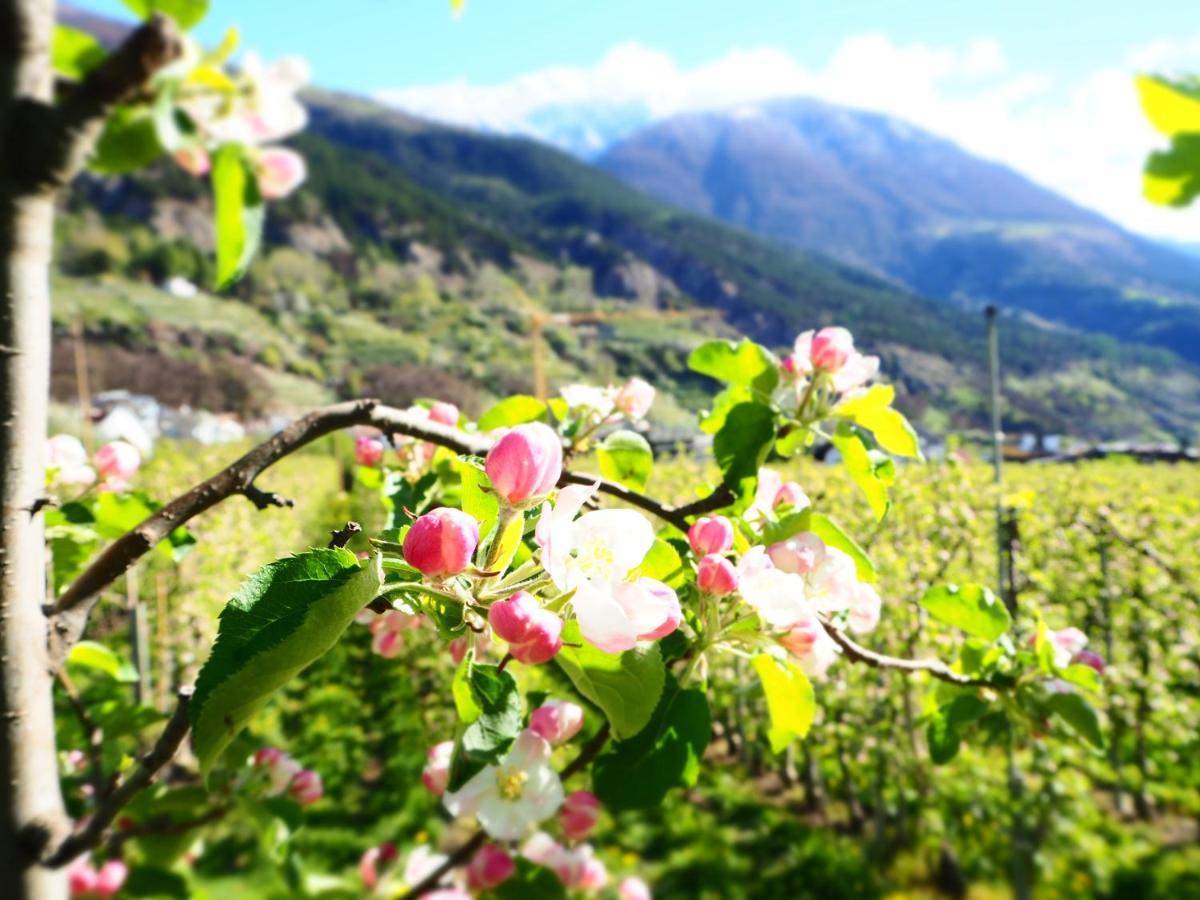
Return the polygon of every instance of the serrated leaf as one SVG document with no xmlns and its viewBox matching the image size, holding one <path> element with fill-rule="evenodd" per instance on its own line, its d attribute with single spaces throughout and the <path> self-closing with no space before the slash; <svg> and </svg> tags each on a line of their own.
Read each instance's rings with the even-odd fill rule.
<svg viewBox="0 0 1200 900">
<path fill-rule="evenodd" d="M 59 24 L 55 26 L 53 38 L 52 57 L 54 71 L 68 79 L 79 80 L 104 60 L 107 54 L 104 48 L 92 35 L 80 30 Z"/>
<path fill-rule="evenodd" d="M 867 448 L 860 437 L 852 431 L 839 428 L 832 437 L 832 442 L 841 455 L 844 469 L 866 498 L 876 520 L 881 521 L 890 508 L 888 484 L 876 474 L 876 467 Z"/>
<path fill-rule="evenodd" d="M 858 578 L 868 583 L 875 583 L 877 577 L 874 562 L 867 553 L 835 520 L 821 513 L 812 512 L 809 517 L 806 530 L 812 531 L 827 545 L 845 552 L 854 561 Z"/>
<path fill-rule="evenodd" d="M 479 524 L 479 531 L 481 538 L 486 539 L 494 527 L 499 513 L 499 502 L 492 490 L 490 481 L 482 467 L 472 459 L 460 459 L 458 468 L 461 480 L 461 503 L 463 511 L 474 518 Z"/>
<path fill-rule="evenodd" d="M 1061 717 L 1077 733 L 1097 748 L 1103 748 L 1105 743 L 1097 712 L 1081 695 L 1073 693 L 1055 693 L 1048 700 L 1049 709 Z"/>
<path fill-rule="evenodd" d="M 1011 624 L 1011 616 L 1001 601 L 987 588 L 977 584 L 959 585 L 937 585 L 929 588 L 918 602 L 936 620 L 957 628 L 973 636 L 991 641 L 997 639 L 1007 631 Z"/>
<path fill-rule="evenodd" d="M 171 17 L 182 30 L 190 30 L 204 18 L 208 11 L 209 0 L 122 0 L 125 6 L 142 20 L 147 20 L 155 13 L 162 13 Z"/>
<path fill-rule="evenodd" d="M 607 436 L 595 450 L 601 475 L 606 479 L 617 482 L 638 491 L 643 491 L 653 468 L 653 453 L 649 443 L 641 434 L 627 430 L 619 430 Z"/>
<path fill-rule="evenodd" d="M 775 436 L 775 415 L 771 408 L 758 403 L 742 403 L 730 410 L 721 429 L 714 435 L 713 450 L 715 459 L 722 473 L 724 484 L 740 496 L 750 493 L 759 469 L 765 461 Z"/>
<path fill-rule="evenodd" d="M 485 432 L 504 427 L 511 427 L 533 421 L 545 421 L 547 417 L 547 408 L 545 403 L 535 397 L 526 395 L 514 395 L 506 398 L 491 407 L 479 418 L 477 425 L 479 430 Z"/>
<path fill-rule="evenodd" d="M 870 432 L 879 446 L 888 452 L 897 456 L 922 459 L 918 437 L 915 430 L 903 415 L 892 407 L 895 389 L 889 385 L 876 384 L 863 393 L 839 404 L 834 410 L 834 415 L 851 421 Z"/>
<path fill-rule="evenodd" d="M 700 768 L 700 762 L 712 734 L 708 702 L 703 692 L 695 689 L 681 690 L 672 682 L 665 692 L 649 724 L 634 737 L 614 744 L 610 750 L 596 759 L 593 770 L 593 789 L 607 809 L 614 811 L 657 808 L 672 788 L 694 785 Z"/>
<path fill-rule="evenodd" d="M 609 720 L 615 739 L 623 740 L 633 736 L 646 727 L 661 697 L 665 682 L 665 669 L 657 644 L 651 643 L 642 644 L 620 654 L 605 653 L 583 639 L 577 621 L 570 621 L 564 627 L 562 635 L 564 646 L 553 660 L 582 695 L 601 709 Z"/>
<path fill-rule="evenodd" d="M 699 425 L 702 431 L 709 434 L 715 434 L 722 428 L 730 411 L 740 404 L 757 402 L 754 393 L 748 386 L 733 385 L 718 393 L 712 400 L 712 406 L 708 413 L 701 418 Z"/>
<path fill-rule="evenodd" d="M 692 370 L 730 384 L 750 387 L 762 395 L 769 395 L 778 384 L 779 377 L 778 362 L 772 353 L 754 342 L 744 338 L 737 344 L 727 340 L 713 340 L 702 344 L 692 351 L 688 359 L 688 365 Z"/>
<path fill-rule="evenodd" d="M 772 752 L 779 754 L 793 741 L 806 736 L 812 725 L 816 708 L 814 691 L 811 684 L 802 669 L 790 660 L 776 658 L 768 654 L 759 654 L 753 658 L 752 664 L 761 681 L 767 703 L 770 722 L 768 737 Z"/>
<path fill-rule="evenodd" d="M 376 594 L 383 578 L 378 554 L 362 566 L 351 551 L 340 548 L 312 550 L 268 564 L 245 581 L 220 614 L 218 634 L 210 655 L 198 677 L 190 711 L 193 730 L 192 745 L 206 776 L 223 749 L 270 697 L 272 693 L 330 649 L 354 617 Z"/>
<path fill-rule="evenodd" d="M 241 278 L 256 253 L 261 240 L 265 211 L 254 168 L 245 148 L 236 144 L 225 144 L 217 151 L 212 160 L 211 179 L 214 198 L 214 224 L 217 253 L 216 274 L 216 286 L 218 290 L 226 289 Z"/>
<path fill-rule="evenodd" d="M 459 749 L 466 761 L 474 766 L 481 766 L 495 762 L 508 750 L 521 730 L 522 720 L 522 705 L 520 693 L 512 673 L 499 670 L 496 665 L 471 664 L 466 677 L 474 707 L 477 711 L 463 733 Z M 451 784 L 450 790 L 460 788 L 461 784 Z"/>
</svg>

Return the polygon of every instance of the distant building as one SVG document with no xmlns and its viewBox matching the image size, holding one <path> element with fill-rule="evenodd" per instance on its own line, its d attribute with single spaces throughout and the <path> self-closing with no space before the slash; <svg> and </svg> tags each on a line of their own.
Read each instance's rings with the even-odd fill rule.
<svg viewBox="0 0 1200 900">
<path fill-rule="evenodd" d="M 176 297 L 186 299 L 194 298 L 198 295 L 199 291 L 198 287 L 192 282 L 186 278 L 176 275 L 166 279 L 161 286 L 162 290 Z"/>
</svg>

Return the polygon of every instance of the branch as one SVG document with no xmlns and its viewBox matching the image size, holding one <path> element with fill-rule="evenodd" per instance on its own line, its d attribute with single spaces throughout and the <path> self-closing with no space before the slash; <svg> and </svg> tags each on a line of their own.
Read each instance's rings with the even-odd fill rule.
<svg viewBox="0 0 1200 900">
<path fill-rule="evenodd" d="M 76 686 L 64 667 L 57 672 L 59 681 L 80 724 L 84 734 L 89 767 L 89 780 L 96 798 L 100 798 L 107 793 L 103 768 L 102 752 L 103 732 L 83 701 Z"/>
<path fill-rule="evenodd" d="M 362 529 L 360 524 L 350 520 L 343 528 L 331 531 L 331 538 L 328 544 L 329 548 L 344 548 L 353 537 L 355 535 L 361 533 Z"/>
<path fill-rule="evenodd" d="M 124 843 L 136 837 L 181 834 L 221 820 L 233 810 L 231 806 L 218 806 L 198 816 L 187 819 L 174 819 L 169 816 L 154 817 L 120 830 L 110 836 L 105 847 L 107 855 L 115 855 Z"/>
<path fill-rule="evenodd" d="M 44 862 L 46 866 L 57 868 L 65 865 L 81 854 L 97 846 L 102 842 L 105 831 L 124 807 L 142 790 L 150 784 L 158 772 L 174 757 L 190 728 L 189 710 L 192 688 L 180 689 L 177 708 L 150 752 L 143 756 L 134 771 L 117 785 L 108 796 L 100 801 L 84 829 L 66 838 Z"/>
<path fill-rule="evenodd" d="M 447 857 L 445 861 L 402 896 L 400 900 L 415 900 L 436 886 L 442 878 L 454 869 L 467 863 L 476 851 L 486 842 L 487 835 L 481 828 Z M 603 748 L 609 737 L 610 727 L 607 720 L 593 737 L 586 743 L 572 762 L 565 767 L 560 774 L 560 778 L 564 780 L 577 773 L 587 766 Z"/>
<path fill-rule="evenodd" d="M 381 405 L 377 400 L 364 399 L 327 406 L 300 418 L 226 468 L 175 499 L 105 548 L 47 611 L 51 619 L 51 663 L 58 667 L 71 646 L 80 638 L 99 592 L 121 575 L 175 529 L 236 493 L 249 497 L 257 506 L 264 497 L 279 497 L 256 488 L 255 481 L 268 467 L 321 437 L 341 429 L 359 425 L 373 426 L 389 434 L 400 434 L 442 446 L 462 455 L 486 455 L 492 444 L 488 438 L 436 423 L 410 412 Z M 686 532 L 686 516 L 725 505 L 725 490 L 719 487 L 710 497 L 680 508 L 667 507 L 621 485 L 588 475 L 565 472 L 560 483 L 599 484 L 600 491 L 644 510 Z"/>
<path fill-rule="evenodd" d="M 143 90 L 157 72 L 180 57 L 183 51 L 182 38 L 173 20 L 161 15 L 155 15 L 130 33 L 121 45 L 80 81 L 55 110 L 27 109 L 27 113 L 44 117 L 44 122 L 26 124 L 43 126 L 33 133 L 40 135 L 30 140 L 27 133 L 21 134 L 17 143 L 26 142 L 28 150 L 23 156 L 22 176 L 31 186 L 61 188 L 82 168 L 98 137 L 112 108 Z"/>
<path fill-rule="evenodd" d="M 875 668 L 897 670 L 907 672 L 927 672 L 934 677 L 946 682 L 962 686 L 996 687 L 998 685 L 987 679 L 976 678 L 953 671 L 943 661 L 932 659 L 918 660 L 895 657 L 875 652 L 859 645 L 830 622 L 824 621 L 824 627 L 831 637 L 842 649 L 849 659 Z"/>
</svg>

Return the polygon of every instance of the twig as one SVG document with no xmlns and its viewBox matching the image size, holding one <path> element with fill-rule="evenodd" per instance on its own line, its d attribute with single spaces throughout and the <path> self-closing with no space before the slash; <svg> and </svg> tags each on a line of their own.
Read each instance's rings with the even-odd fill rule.
<svg viewBox="0 0 1200 900">
<path fill-rule="evenodd" d="M 436 423 L 409 412 L 381 405 L 374 399 L 343 402 L 313 412 L 297 420 L 201 484 L 180 495 L 103 550 L 47 611 L 51 618 L 51 664 L 60 665 L 70 647 L 80 638 L 98 593 L 176 528 L 235 494 L 256 497 L 255 480 L 271 465 L 327 434 L 356 425 L 373 426 L 389 434 L 401 434 L 449 448 L 458 454 L 485 455 L 491 446 L 490 439 Z M 688 516 L 727 505 L 728 491 L 719 487 L 710 497 L 679 508 L 666 507 L 648 497 L 610 481 L 567 472 L 559 483 L 599 483 L 599 491 L 634 505 L 685 531 Z"/>
<path fill-rule="evenodd" d="M 66 838 L 43 863 L 47 866 L 57 868 L 65 865 L 81 854 L 97 846 L 102 842 L 105 832 L 119 813 L 137 794 L 151 783 L 158 772 L 174 757 L 190 728 L 188 710 L 192 692 L 191 687 L 180 690 L 176 709 L 151 750 L 141 758 L 134 771 L 117 785 L 110 794 L 99 802 L 87 825 L 80 831 Z"/>
<path fill-rule="evenodd" d="M 859 645 L 831 623 L 825 620 L 824 627 L 831 637 L 843 650 L 849 659 L 875 668 L 896 670 L 908 672 L 927 672 L 934 677 L 946 682 L 962 686 L 973 686 L 996 687 L 995 683 L 987 679 L 975 678 L 954 671 L 941 661 L 934 659 L 915 660 L 891 656 L 875 652 Z"/>
<path fill-rule="evenodd" d="M 471 856 L 486 842 L 487 834 L 481 829 L 473 833 L 471 837 L 448 856 L 445 861 L 402 896 L 400 900 L 414 900 L 435 887 L 443 877 L 456 868 L 468 862 Z M 564 780 L 577 773 L 587 766 L 603 748 L 609 737 L 610 727 L 607 720 L 592 738 L 586 743 L 572 762 L 565 767 L 560 774 L 560 778 Z"/>
<path fill-rule="evenodd" d="M 252 484 L 242 491 L 243 495 L 253 503 L 259 511 L 272 507 L 290 508 L 294 506 L 294 501 L 277 493 L 265 491 Z"/>
<path fill-rule="evenodd" d="M 69 702 L 84 732 L 86 751 L 89 763 L 89 780 L 96 798 L 100 798 L 107 792 L 104 775 L 101 749 L 103 742 L 103 732 L 82 700 L 77 688 L 64 667 L 56 673 Z"/>
<path fill-rule="evenodd" d="M 106 843 L 106 849 L 109 855 L 114 855 L 126 841 L 148 835 L 162 835 L 181 834 L 221 820 L 233 810 L 231 806 L 219 806 L 198 816 L 188 819 L 177 820 L 167 816 L 158 816 L 119 830 L 113 833 Z"/>
<path fill-rule="evenodd" d="M 350 520 L 343 528 L 335 530 L 331 532 L 331 538 L 328 545 L 329 548 L 344 548 L 351 539 L 362 531 L 362 526 L 358 523 Z"/>
</svg>

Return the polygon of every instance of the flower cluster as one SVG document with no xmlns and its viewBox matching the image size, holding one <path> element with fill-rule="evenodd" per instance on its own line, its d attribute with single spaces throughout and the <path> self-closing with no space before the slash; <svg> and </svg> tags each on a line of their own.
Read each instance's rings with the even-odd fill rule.
<svg viewBox="0 0 1200 900">
<path fill-rule="evenodd" d="M 303 806 L 311 805 L 320 800 L 324 792 L 322 780 L 316 771 L 305 768 L 288 754 L 274 747 L 264 747 L 257 750 L 251 761 L 253 769 L 262 787 L 263 795 L 269 797 L 287 795 Z"/>
<path fill-rule="evenodd" d="M 119 860 L 111 860 L 96 868 L 86 855 L 76 860 L 67 871 L 68 886 L 72 900 L 90 900 L 90 898 L 107 898 L 116 896 L 123 886 L 128 876 L 128 868 L 125 863 Z"/>
<path fill-rule="evenodd" d="M 815 331 L 805 331 L 796 338 L 792 353 L 785 357 L 781 364 L 784 386 L 793 396 L 798 418 L 820 419 L 838 397 L 844 398 L 866 385 L 878 372 L 880 360 L 875 356 L 865 356 L 856 350 L 851 332 L 842 327 L 828 327 Z"/>
<path fill-rule="evenodd" d="M 47 460 L 47 483 L 52 486 L 67 487 L 86 487 L 99 482 L 99 490 L 122 491 L 127 489 L 132 478 L 141 466 L 142 454 L 136 447 L 126 441 L 118 440 L 107 443 L 100 447 L 89 462 L 86 450 L 78 438 L 67 434 L 57 434 L 47 440 L 46 454 Z"/>
</svg>

